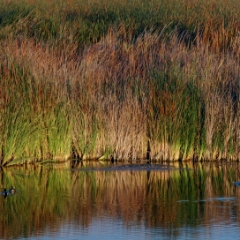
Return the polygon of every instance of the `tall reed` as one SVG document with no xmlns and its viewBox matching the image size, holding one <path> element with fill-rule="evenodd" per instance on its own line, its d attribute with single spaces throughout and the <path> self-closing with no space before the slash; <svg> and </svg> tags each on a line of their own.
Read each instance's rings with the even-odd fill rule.
<svg viewBox="0 0 240 240">
<path fill-rule="evenodd" d="M 239 83 L 239 37 L 237 33 L 239 26 L 237 21 L 239 5 L 230 1 L 210 2 L 204 1 L 200 8 L 198 0 L 194 2 L 184 1 L 180 3 L 176 0 L 155 2 L 136 1 L 134 6 L 130 3 L 115 0 L 114 4 L 107 1 L 69 1 L 63 2 L 25 1 L 24 3 L 4 1 L 0 8 L 1 22 L 0 37 L 1 79 L 0 101 L 1 165 L 57 159 L 64 160 L 74 157 L 85 159 L 107 159 L 112 155 L 117 159 L 142 159 L 148 156 L 157 161 L 197 159 L 201 160 L 228 159 L 239 160 Z"/>
</svg>

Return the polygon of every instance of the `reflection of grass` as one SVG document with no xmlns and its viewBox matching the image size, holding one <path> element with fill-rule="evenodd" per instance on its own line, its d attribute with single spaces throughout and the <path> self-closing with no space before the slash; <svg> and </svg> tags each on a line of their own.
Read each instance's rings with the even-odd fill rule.
<svg viewBox="0 0 240 240">
<path fill-rule="evenodd" d="M 91 172 L 77 171 L 71 172 L 65 168 L 61 169 L 49 166 L 33 168 L 21 168 L 17 169 L 11 168 L 1 173 L 1 188 L 6 187 L 15 186 L 17 190 L 16 196 L 7 197 L 6 199 L 0 198 L 0 205 L 2 209 L 0 220 L 3 224 L 0 227 L 0 232 L 6 234 L 0 236 L 2 238 L 10 237 L 9 233 L 14 233 L 16 237 L 24 236 L 27 237 L 36 233 L 36 229 L 43 231 L 46 227 L 55 229 L 66 221 L 73 221 L 77 224 L 87 227 L 95 216 L 108 215 L 114 218 L 121 218 L 126 225 L 131 221 L 139 221 L 144 220 L 146 225 L 150 227 L 155 226 L 167 227 L 170 223 L 171 226 L 180 227 L 187 224 L 195 226 L 199 221 L 203 221 L 219 214 L 219 208 L 214 208 L 211 202 L 205 202 L 204 205 L 199 201 L 202 200 L 222 196 L 231 196 L 233 188 L 232 183 L 232 179 L 237 179 L 238 172 L 237 168 L 229 167 L 211 167 L 198 165 L 192 168 L 181 169 L 163 172 L 143 172 L 119 171 L 113 172 L 107 171 Z M 211 207 L 211 212 L 206 210 Z M 4 232 L 1 228 L 8 229 Z"/>
</svg>

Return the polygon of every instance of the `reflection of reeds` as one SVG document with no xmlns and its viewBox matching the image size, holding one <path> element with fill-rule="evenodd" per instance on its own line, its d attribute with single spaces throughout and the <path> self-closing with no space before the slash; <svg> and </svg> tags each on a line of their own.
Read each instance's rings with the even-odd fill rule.
<svg viewBox="0 0 240 240">
<path fill-rule="evenodd" d="M 1 19 L 0 74 L 0 133 L 1 165 L 53 159 L 64 160 L 74 156 L 82 159 L 93 158 L 109 158 L 112 153 L 116 159 L 137 159 L 146 157 L 150 142 L 151 158 L 156 160 L 217 159 L 239 159 L 239 86 L 238 82 L 239 68 L 239 43 L 238 28 L 239 5 L 228 1 L 220 1 L 216 4 L 203 1 L 200 9 L 188 1 L 179 2 L 175 0 L 146 3 L 135 1 L 134 6 L 130 3 L 115 0 L 113 4 L 108 1 L 91 1 L 87 3 L 73 0 L 59 5 L 54 1 L 49 2 L 27 1 L 23 4 L 16 1 L 6 2 L 0 7 Z"/>
<path fill-rule="evenodd" d="M 1 238 L 9 238 L 11 233 L 15 233 L 14 237 L 37 235 L 44 231 L 45 227 L 55 230 L 67 221 L 86 227 L 96 218 L 103 215 L 114 218 L 121 218 L 124 224 L 144 222 L 147 227 L 180 227 L 188 224 L 193 226 L 206 223 L 221 220 L 219 217 L 229 219 L 229 212 L 222 213 L 222 209 L 212 203 L 215 201 L 200 202 L 215 197 L 225 197 L 238 195 L 238 191 L 232 184 L 232 180 L 238 180 L 239 170 L 237 166 L 198 165 L 164 171 L 153 172 L 141 171 L 96 171 L 76 171 L 72 172 L 66 169 L 47 167 L 10 169 L 1 173 L 1 188 L 15 186 L 17 190 L 16 196 L 0 198 L 0 204 L 2 211 L 0 219 L 3 224 L 0 227 Z M 227 201 L 222 203 L 225 206 L 229 206 Z"/>
</svg>

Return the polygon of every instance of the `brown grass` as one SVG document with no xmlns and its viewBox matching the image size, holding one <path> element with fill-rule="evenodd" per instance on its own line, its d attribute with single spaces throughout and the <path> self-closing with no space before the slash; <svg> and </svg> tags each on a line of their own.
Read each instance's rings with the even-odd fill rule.
<svg viewBox="0 0 240 240">
<path fill-rule="evenodd" d="M 38 22 L 41 15 L 29 15 L 5 27 L 2 33 L 10 31 L 13 35 L 2 37 L 0 55 L 1 61 L 1 87 L 0 98 L 2 119 L 0 130 L 4 137 L 1 141 L 2 149 L 2 161 L 7 163 L 17 158 L 44 159 L 49 157 L 67 159 L 73 155 L 82 158 L 108 158 L 112 153 L 116 159 L 141 159 L 146 157 L 150 141 L 152 158 L 158 160 L 201 159 L 239 159 L 239 83 L 239 37 L 237 33 L 238 25 L 234 10 L 229 16 L 226 9 L 239 8 L 232 2 L 206 3 L 199 10 L 203 18 L 199 21 L 200 15 L 196 13 L 197 1 L 183 1 L 186 8 L 181 8 L 178 16 L 174 7 L 168 19 L 178 22 L 174 28 L 170 21 L 156 29 L 147 27 L 138 33 L 137 25 L 130 27 L 123 22 L 106 26 L 106 32 L 84 44 L 78 41 L 74 31 L 78 28 L 76 20 L 82 13 L 87 19 L 96 10 L 101 17 L 102 12 L 114 14 L 116 9 L 110 4 L 105 3 L 101 6 L 94 1 L 88 4 L 82 2 L 68 1 L 62 6 L 63 16 L 73 17 L 72 28 L 59 24 L 57 16 L 61 8 L 57 8 L 50 20 L 43 14 L 43 25 Z M 29 126 L 33 123 L 37 130 L 28 133 L 27 139 L 34 139 L 38 136 L 32 149 L 27 144 L 21 144 L 23 151 L 17 154 L 15 149 L 21 134 L 16 132 L 15 139 L 5 146 L 8 138 L 5 129 L 11 127 L 3 117 L 9 114 L 8 119 L 13 119 L 11 113 L 17 110 L 26 117 L 29 113 Z M 30 32 L 24 27 L 30 20 L 34 20 L 31 27 L 35 27 L 35 32 Z M 167 5 L 160 6 L 149 3 L 149 8 L 161 11 L 164 6 L 167 10 Z M 22 101 L 23 109 L 28 109 L 27 114 L 19 110 L 18 98 Z M 67 139 L 66 149 L 60 145 L 61 138 Z M 35 1 L 28 1 L 28 9 L 34 9 Z M 127 6 L 119 3 L 119 16 L 123 17 L 121 10 Z M 43 6 L 38 1 L 37 8 L 40 13 Z M 187 10 L 188 18 L 184 21 L 183 11 Z M 17 121 L 23 122 L 19 116 L 15 116 Z M 54 1 L 48 7 L 53 10 Z M 221 12 L 226 19 L 219 18 Z M 21 24 L 23 32 L 18 32 Z M 61 35 L 55 36 L 55 31 Z M 53 142 L 58 137 L 58 143 Z M 175 5 L 173 0 L 169 4 Z M 44 29 L 37 29 L 39 25 Z M 97 7 L 93 8 L 94 3 Z"/>
</svg>

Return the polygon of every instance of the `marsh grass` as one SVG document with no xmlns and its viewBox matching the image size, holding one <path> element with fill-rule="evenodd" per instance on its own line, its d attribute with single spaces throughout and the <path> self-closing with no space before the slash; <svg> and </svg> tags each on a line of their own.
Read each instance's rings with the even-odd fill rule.
<svg viewBox="0 0 240 240">
<path fill-rule="evenodd" d="M 65 160 L 73 157 L 83 159 L 106 159 L 113 155 L 115 159 L 134 160 L 146 158 L 149 151 L 152 159 L 160 161 L 197 160 L 239 159 L 239 76 L 239 19 L 240 5 L 231 0 L 223 1 L 146 1 L 97 1 L 25 1 L 20 3 L 16 1 L 4 1 L 0 8 L 0 35 L 1 39 L 0 52 L 1 65 L 0 100 L 1 165 L 56 159 Z"/>
</svg>

